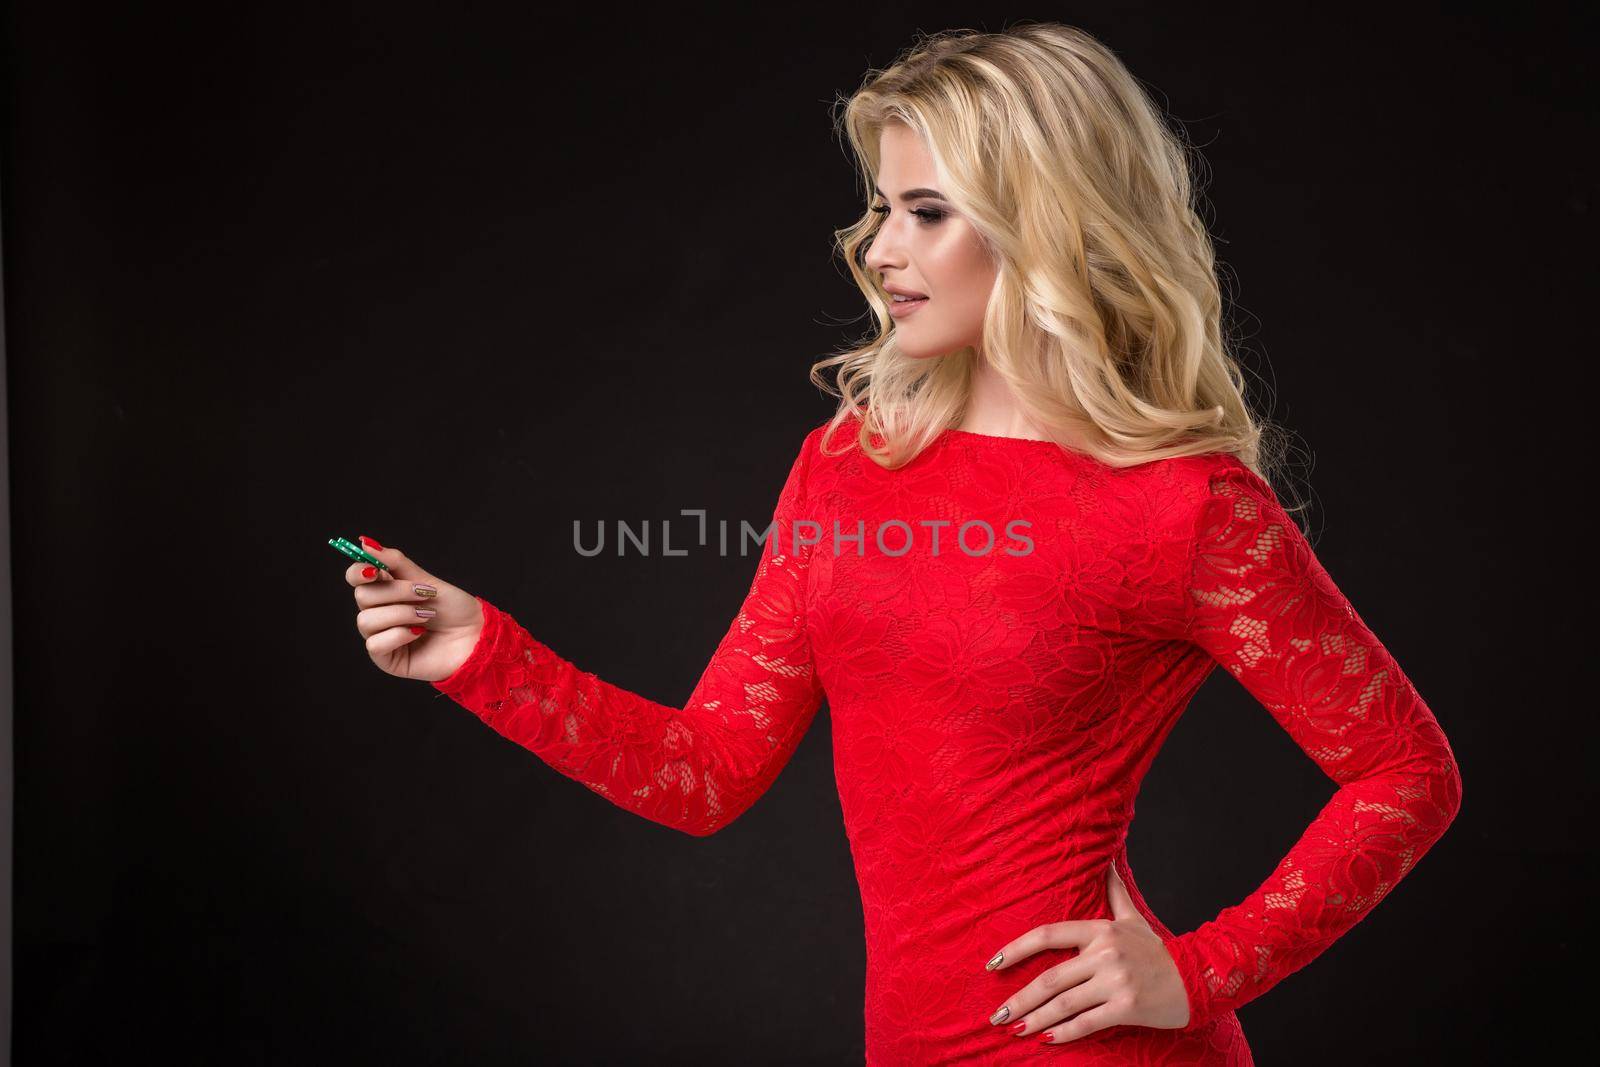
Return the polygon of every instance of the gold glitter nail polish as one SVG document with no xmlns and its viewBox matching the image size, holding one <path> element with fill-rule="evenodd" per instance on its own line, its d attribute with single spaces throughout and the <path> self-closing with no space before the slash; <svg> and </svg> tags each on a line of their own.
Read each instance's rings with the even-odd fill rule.
<svg viewBox="0 0 1600 1067">
<path fill-rule="evenodd" d="M 997 952 L 993 958 L 987 963 L 985 969 L 989 971 L 993 971 L 997 967 L 1003 962 L 1003 951 Z"/>
</svg>

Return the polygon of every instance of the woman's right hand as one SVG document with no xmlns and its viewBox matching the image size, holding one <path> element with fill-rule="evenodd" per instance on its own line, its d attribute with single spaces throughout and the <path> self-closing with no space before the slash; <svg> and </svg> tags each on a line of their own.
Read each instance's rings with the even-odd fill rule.
<svg viewBox="0 0 1600 1067">
<path fill-rule="evenodd" d="M 467 660 L 476 644 L 483 625 L 482 609 L 473 595 L 426 572 L 396 548 L 384 548 L 363 535 L 362 548 L 389 566 L 387 571 L 359 562 L 352 563 L 345 574 L 360 610 L 356 616 L 356 627 L 365 639 L 370 658 L 382 670 L 397 677 L 435 682 L 449 677 Z M 418 609 L 434 611 L 430 617 L 418 616 Z"/>
</svg>

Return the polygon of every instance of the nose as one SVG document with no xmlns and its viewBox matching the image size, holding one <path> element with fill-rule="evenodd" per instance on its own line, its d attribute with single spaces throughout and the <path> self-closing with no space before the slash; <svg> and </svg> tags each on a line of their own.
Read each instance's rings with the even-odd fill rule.
<svg viewBox="0 0 1600 1067">
<path fill-rule="evenodd" d="M 888 223 L 882 224 L 873 236 L 868 249 L 863 257 L 864 264 L 869 268 L 881 274 L 888 270 L 902 268 L 904 264 L 904 258 L 898 251 L 892 228 Z"/>
</svg>

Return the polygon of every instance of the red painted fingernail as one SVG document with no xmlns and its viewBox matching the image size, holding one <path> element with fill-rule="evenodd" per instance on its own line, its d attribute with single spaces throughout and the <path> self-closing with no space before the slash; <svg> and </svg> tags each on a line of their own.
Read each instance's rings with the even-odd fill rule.
<svg viewBox="0 0 1600 1067">
<path fill-rule="evenodd" d="M 424 633 L 427 627 L 421 626 L 411 626 L 410 629 L 411 633 L 415 635 Z"/>
<path fill-rule="evenodd" d="M 362 572 L 362 576 L 369 579 L 375 577 L 376 572 L 376 568 L 370 565 L 363 568 Z"/>
<path fill-rule="evenodd" d="M 1041 1042 L 1048 1043 L 1053 1039 L 1053 1032 L 1049 1031 L 1046 1031 L 1041 1034 Z"/>
<path fill-rule="evenodd" d="M 1016 1023 L 1010 1028 L 1013 1035 L 1019 1035 L 1026 1028 L 1027 1024 L 1025 1020 Z"/>
<path fill-rule="evenodd" d="M 380 551 L 384 551 L 384 546 L 373 539 L 364 535 L 360 535 L 360 539 L 365 543 Z"/>
</svg>

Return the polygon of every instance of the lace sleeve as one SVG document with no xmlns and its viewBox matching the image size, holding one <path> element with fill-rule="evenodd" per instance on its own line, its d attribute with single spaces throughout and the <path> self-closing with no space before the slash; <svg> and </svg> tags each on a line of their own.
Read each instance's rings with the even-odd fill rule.
<svg viewBox="0 0 1600 1067">
<path fill-rule="evenodd" d="M 694 836 L 708 836 L 733 821 L 766 791 L 791 756 L 820 706 L 822 690 L 813 665 L 802 613 L 809 544 L 795 549 L 790 522 L 804 507 L 806 472 L 816 433 L 807 438 L 783 485 L 748 594 L 683 709 L 657 703 L 582 671 L 529 634 L 512 617 L 479 596 L 485 624 L 471 655 L 451 676 L 432 684 L 502 735 L 536 754 L 547 764 L 624 809 Z"/>
<path fill-rule="evenodd" d="M 1341 594 L 1267 484 L 1243 465 L 1233 463 L 1210 474 L 1209 490 L 1199 515 L 1187 590 L 1186 635 L 1234 675 L 1339 788 L 1262 885 L 1242 901 L 1196 929 L 1166 941 L 1188 990 L 1192 1029 L 1255 998 L 1313 959 L 1365 916 L 1441 836 L 1458 812 L 1463 787 L 1453 753 L 1435 717 L 1398 665 Z"/>
</svg>

